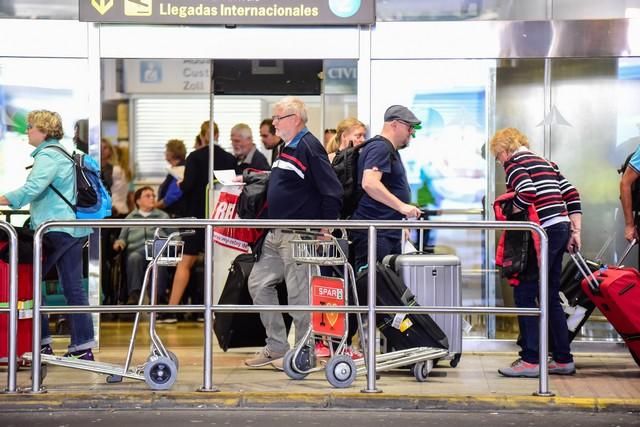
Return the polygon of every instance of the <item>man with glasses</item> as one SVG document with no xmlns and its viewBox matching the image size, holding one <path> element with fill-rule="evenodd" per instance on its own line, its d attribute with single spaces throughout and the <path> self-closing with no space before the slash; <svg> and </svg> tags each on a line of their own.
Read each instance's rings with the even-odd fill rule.
<svg viewBox="0 0 640 427">
<path fill-rule="evenodd" d="M 405 169 L 400 158 L 398 150 L 407 146 L 415 134 L 415 130 L 420 129 L 421 122 L 408 108 L 401 105 L 391 105 L 384 114 L 384 124 L 381 133 L 365 143 L 358 157 L 358 182 L 364 192 L 351 219 L 357 220 L 398 220 L 404 218 L 418 218 L 422 213 L 417 207 L 409 204 L 411 195 Z M 386 255 L 401 252 L 401 230 L 377 230 L 377 259 L 382 260 Z M 354 247 L 356 271 L 368 263 L 368 239 L 366 230 L 352 230 L 352 239 Z"/>
<path fill-rule="evenodd" d="M 273 164 L 279 155 L 284 145 L 284 141 L 277 135 L 276 136 L 276 131 L 271 118 L 262 120 L 260 127 L 260 136 L 262 143 L 266 149 L 271 150 L 271 157 L 270 164 Z"/>
<path fill-rule="evenodd" d="M 286 97 L 274 105 L 273 123 L 277 135 L 285 142 L 282 151 L 272 166 L 267 195 L 268 208 L 267 217 L 271 219 L 310 220 L 333 220 L 338 218 L 341 209 L 343 193 L 342 187 L 330 164 L 322 143 L 305 127 L 308 119 L 305 103 L 294 97 Z M 259 257 L 248 279 L 248 288 L 255 305 L 278 305 L 276 285 L 284 280 L 287 287 L 289 305 L 307 305 L 309 300 L 308 270 L 306 265 L 296 263 L 292 258 L 290 241 L 298 236 L 286 230 L 272 229 L 266 235 Z M 282 369 L 282 359 L 289 347 L 283 315 L 277 312 L 261 312 L 260 317 L 267 333 L 266 346 L 253 357 L 244 361 L 247 366 L 258 367 L 270 364 L 277 369 Z M 309 327 L 310 313 L 291 312 L 295 326 L 296 343 L 300 342 Z"/>
</svg>

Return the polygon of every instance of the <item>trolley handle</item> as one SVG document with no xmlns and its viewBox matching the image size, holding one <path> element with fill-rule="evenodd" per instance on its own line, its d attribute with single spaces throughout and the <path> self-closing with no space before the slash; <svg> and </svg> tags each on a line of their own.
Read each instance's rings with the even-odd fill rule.
<svg viewBox="0 0 640 427">
<path fill-rule="evenodd" d="M 593 273 L 588 266 L 586 261 L 579 251 L 574 252 L 569 254 L 576 265 L 578 269 L 588 283 L 589 287 L 594 294 L 598 294 L 600 291 L 599 289 L 600 285 L 597 279 Z"/>
</svg>

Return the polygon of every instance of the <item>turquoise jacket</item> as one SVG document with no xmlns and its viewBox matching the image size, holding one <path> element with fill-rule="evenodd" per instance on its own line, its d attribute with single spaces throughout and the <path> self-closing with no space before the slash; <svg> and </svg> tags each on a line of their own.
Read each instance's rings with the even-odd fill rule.
<svg viewBox="0 0 640 427">
<path fill-rule="evenodd" d="M 53 145 L 60 145 L 58 140 L 52 139 L 47 139 L 38 146 L 31 154 L 34 159 L 33 165 L 25 183 L 22 187 L 5 194 L 13 209 L 18 209 L 30 203 L 31 228 L 35 229 L 41 224 L 50 220 L 75 220 L 76 216 L 71 207 L 58 195 L 52 189 L 49 185 L 53 184 L 70 202 L 75 203 L 76 198 L 75 189 L 75 169 L 72 161 L 56 149 L 45 149 L 45 147 Z M 54 227 L 47 230 L 64 232 L 74 237 L 82 237 L 91 234 L 91 228 Z"/>
<path fill-rule="evenodd" d="M 125 227 L 121 231 L 118 239 L 125 243 L 127 251 L 131 252 L 140 249 L 144 246 L 146 240 L 150 240 L 154 238 L 154 233 L 157 227 L 133 227 L 129 228 Z M 138 209 L 135 209 L 134 211 L 127 215 L 126 219 L 167 219 L 169 218 L 168 214 L 161 210 L 157 209 L 153 209 L 149 215 L 145 217 L 141 215 Z M 166 229 L 161 229 L 161 236 L 165 236 L 174 230 Z"/>
</svg>

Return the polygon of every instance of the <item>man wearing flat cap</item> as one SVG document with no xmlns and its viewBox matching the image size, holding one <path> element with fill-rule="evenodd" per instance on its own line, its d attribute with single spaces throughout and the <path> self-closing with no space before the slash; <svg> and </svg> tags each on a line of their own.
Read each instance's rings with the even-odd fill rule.
<svg viewBox="0 0 640 427">
<path fill-rule="evenodd" d="M 401 105 L 391 105 L 384 114 L 384 123 L 381 133 L 370 140 L 360 151 L 358 162 L 358 181 L 364 192 L 351 219 L 357 220 L 398 220 L 404 218 L 418 218 L 422 212 L 416 207 L 409 204 L 411 194 L 405 171 L 398 150 L 406 146 L 414 135 L 416 129 L 420 129 L 421 122 L 408 108 Z M 381 260 L 388 254 L 401 253 L 401 230 L 379 230 L 377 232 L 377 260 Z M 354 246 L 356 271 L 368 261 L 368 253 L 367 249 L 368 239 L 366 230 L 353 230 L 352 239 Z"/>
</svg>

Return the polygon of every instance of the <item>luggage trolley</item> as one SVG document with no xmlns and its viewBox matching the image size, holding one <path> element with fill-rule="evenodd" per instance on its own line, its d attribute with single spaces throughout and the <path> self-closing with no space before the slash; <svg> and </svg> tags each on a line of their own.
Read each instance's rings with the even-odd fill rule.
<svg viewBox="0 0 640 427">
<path fill-rule="evenodd" d="M 366 372 L 366 357 L 356 362 L 345 353 L 348 330 L 348 313 L 313 313 L 308 332 L 299 343 L 285 354 L 283 362 L 283 369 L 290 378 L 300 380 L 304 378 L 310 373 L 324 369 L 326 378 L 332 386 L 339 388 L 349 387 L 358 375 Z M 359 305 L 354 271 L 348 260 L 347 254 L 348 240 L 327 234 L 308 233 L 316 238 L 291 240 L 292 256 L 295 261 L 309 265 L 309 297 L 312 305 L 343 306 L 348 304 L 348 290 L 350 285 L 353 292 L 355 304 Z M 376 371 L 380 372 L 399 367 L 410 365 L 417 380 L 425 381 L 433 366 L 433 360 L 446 356 L 447 350 L 424 347 L 420 347 L 378 355 L 376 359 Z M 329 338 L 330 360 L 323 366 L 316 366 L 314 350 L 315 339 L 323 336 Z M 343 266 L 343 275 L 344 279 L 317 275 L 312 275 L 313 266 L 339 266 Z M 357 314 L 360 338 L 365 337 L 361 316 Z M 335 351 L 332 344 L 337 344 Z"/>
<path fill-rule="evenodd" d="M 131 363 L 135 344 L 135 340 L 141 313 L 137 311 L 134 323 L 124 366 L 108 363 L 69 358 L 51 355 L 41 354 L 41 359 L 43 363 L 90 371 L 107 375 L 106 383 L 119 383 L 124 378 L 145 381 L 151 390 L 165 390 L 171 388 L 176 381 L 179 364 L 176 355 L 165 347 L 155 330 L 156 318 L 156 312 L 149 312 L 149 331 L 151 342 L 150 352 L 145 363 L 132 367 Z M 146 269 L 140 294 L 139 305 L 143 304 L 148 284 L 151 278 L 150 304 L 155 306 L 157 297 L 157 277 L 156 270 L 157 266 L 175 266 L 182 258 L 184 242 L 177 240 L 178 237 L 194 233 L 193 230 L 172 233 L 167 237 L 161 237 L 157 228 L 153 240 L 146 240 L 145 245 L 146 260 L 151 261 Z M 46 365 L 42 365 L 42 378 L 46 375 Z M 30 361 L 33 356 L 29 353 L 24 356 Z"/>
</svg>

